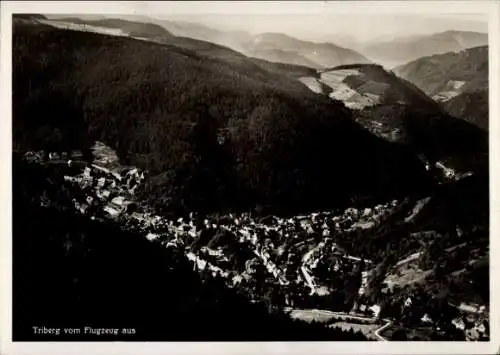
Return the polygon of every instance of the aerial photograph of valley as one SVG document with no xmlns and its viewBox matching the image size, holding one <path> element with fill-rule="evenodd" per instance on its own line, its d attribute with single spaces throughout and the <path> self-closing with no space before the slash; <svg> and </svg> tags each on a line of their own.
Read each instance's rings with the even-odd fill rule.
<svg viewBox="0 0 500 355">
<path fill-rule="evenodd" d="M 490 257 L 489 50 L 488 17 L 476 14 L 441 14 L 369 15 L 338 15 L 214 13 L 170 14 L 166 13 L 12 13 L 12 341 L 81 341 L 222 342 L 347 341 L 351 342 L 434 341 L 490 342 Z"/>
</svg>

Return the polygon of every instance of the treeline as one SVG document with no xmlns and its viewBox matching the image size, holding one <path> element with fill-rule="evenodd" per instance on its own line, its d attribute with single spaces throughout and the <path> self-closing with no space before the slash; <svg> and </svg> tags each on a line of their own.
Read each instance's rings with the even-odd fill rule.
<svg viewBox="0 0 500 355">
<path fill-rule="evenodd" d="M 451 99 L 441 104 L 447 112 L 454 116 L 465 120 L 487 131 L 489 128 L 489 89 L 482 89 L 472 92 L 468 92 L 462 93 Z"/>
<path fill-rule="evenodd" d="M 135 328 L 135 335 L 85 337 L 65 335 L 58 336 L 57 340 L 158 340 L 166 341 L 237 340 L 242 341 L 263 340 L 364 340 L 364 336 L 329 329 L 322 325 L 293 321 L 282 313 L 270 313 L 263 303 L 250 304 L 245 297 L 226 287 L 223 281 L 207 273 L 198 275 L 180 250 L 165 249 L 161 244 L 147 241 L 144 236 L 122 230 L 119 226 L 103 223 L 75 213 L 70 206 L 74 191 L 57 190 L 59 174 L 49 167 L 41 167 L 13 159 L 13 340 L 56 340 L 56 338 L 38 336 L 33 333 L 32 326 L 58 327 Z M 50 198 L 53 207 L 40 207 L 40 199 Z"/>
<path fill-rule="evenodd" d="M 173 36 L 168 30 L 156 24 L 145 22 L 140 22 L 114 18 L 107 18 L 95 20 L 83 20 L 79 18 L 70 18 L 66 18 L 56 19 L 59 21 L 92 26 L 119 29 L 131 36 L 162 40 Z"/>
<path fill-rule="evenodd" d="M 417 154 L 423 154 L 432 163 L 439 161 L 443 162 L 460 171 L 465 170 L 475 170 L 487 167 L 488 157 L 488 136 L 484 131 L 466 121 L 451 116 L 445 110 L 446 104 L 441 106 L 433 100 L 415 85 L 401 78 L 396 77 L 394 73 L 385 71 L 380 65 L 346 65 L 334 69 L 357 69 L 362 75 L 348 75 L 343 82 L 362 94 L 373 94 L 379 96 L 380 104 L 362 109 L 355 112 L 357 120 L 363 125 L 375 133 L 396 142 L 407 145 Z M 480 120 L 484 120 L 484 105 L 480 105 L 476 113 L 472 113 L 473 109 L 464 102 L 460 103 L 456 102 L 449 107 L 457 106 L 455 113 L 467 110 L 464 114 L 473 115 Z M 480 96 L 475 95 L 474 99 L 480 104 Z"/>
<path fill-rule="evenodd" d="M 488 130 L 489 115 L 488 90 L 489 83 L 488 78 L 489 74 L 488 63 L 488 46 L 480 46 L 463 50 L 459 52 L 452 52 L 420 58 L 412 62 L 396 68 L 396 73 L 415 84 L 431 97 L 450 90 L 451 81 L 462 82 L 462 86 L 457 89 L 458 95 L 442 103 L 441 107 L 452 116 L 460 118 L 483 129 Z"/>
<path fill-rule="evenodd" d="M 375 228 L 369 231 L 357 230 L 341 233 L 335 236 L 336 242 L 350 254 L 372 260 L 376 266 L 369 279 L 370 302 L 374 303 L 388 297 L 381 292 L 384 287 L 382 283 L 388 273 L 397 262 L 420 251 L 419 264 L 420 269 L 432 272 L 422 282 L 425 292 L 445 295 L 451 299 L 462 299 L 484 304 L 489 302 L 488 252 L 489 244 L 489 188 L 487 172 L 476 174 L 453 183 L 438 185 L 431 194 L 431 199 L 413 219 L 406 223 L 402 222 L 413 208 L 416 198 L 409 199 L 402 204 L 400 210 L 381 223 Z"/>
<path fill-rule="evenodd" d="M 95 140 L 102 141 L 116 150 L 124 164 L 130 164 L 148 170 L 150 178 L 143 192 L 144 198 L 169 211 L 242 209 L 247 210 L 258 204 L 272 206 L 275 212 L 324 208 L 347 205 L 352 197 L 384 200 L 415 190 L 426 188 L 429 180 L 420 162 L 404 148 L 390 144 L 374 137 L 352 121 L 350 111 L 342 105 L 313 93 L 297 80 L 262 69 L 254 71 L 246 65 L 230 64 L 220 59 L 213 59 L 182 48 L 117 37 L 56 29 L 46 25 L 14 25 L 13 44 L 13 85 L 14 143 L 17 147 L 61 150 L 68 146 L 86 149 Z"/>
<path fill-rule="evenodd" d="M 429 163 L 444 162 L 448 166 L 460 172 L 481 170 L 488 169 L 488 136 L 484 131 L 466 121 L 453 117 L 439 109 L 435 110 L 424 109 L 397 104 L 382 104 L 366 108 L 357 113 L 357 118 L 362 125 L 370 126 L 374 120 L 383 124 L 383 128 L 375 127 L 375 131 L 381 131 L 390 137 L 392 131 L 397 129 L 400 133 L 394 139 L 399 143 L 406 145 L 416 154 L 424 154 Z"/>
</svg>

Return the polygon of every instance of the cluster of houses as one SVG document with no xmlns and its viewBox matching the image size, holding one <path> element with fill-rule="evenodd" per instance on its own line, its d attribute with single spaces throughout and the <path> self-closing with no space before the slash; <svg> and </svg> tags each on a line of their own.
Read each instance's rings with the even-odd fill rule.
<svg viewBox="0 0 500 355">
<path fill-rule="evenodd" d="M 81 160 L 84 154 L 79 150 L 74 150 L 67 152 L 48 152 L 44 150 L 38 151 L 29 151 L 24 154 L 24 159 L 30 162 L 45 163 L 53 163 L 66 164 L 71 165 L 72 162 Z"/>
<path fill-rule="evenodd" d="M 461 303 L 457 308 L 460 310 L 460 315 L 452 320 L 452 324 L 459 330 L 463 331 L 467 341 L 475 341 L 489 339 L 489 333 L 488 312 L 487 308 L 483 305 Z"/>
<path fill-rule="evenodd" d="M 358 228 L 367 228 L 366 223 L 375 222 L 397 205 L 397 201 L 360 210 L 353 208 L 346 209 L 341 215 L 336 215 L 332 212 L 321 212 L 289 218 L 270 216 L 263 220 L 258 220 L 248 213 L 244 213 L 236 215 L 230 214 L 220 218 L 205 218 L 201 224 L 198 217 L 191 213 L 188 218 L 168 219 L 140 209 L 131 210 L 129 206 L 134 204 L 134 193 L 144 180 L 144 173 L 135 168 L 110 167 L 112 160 L 101 160 L 85 166 L 82 173 L 75 176 L 65 176 L 65 180 L 78 186 L 87 192 L 84 201 L 74 201 L 76 208 L 82 213 L 87 213 L 89 205 L 100 203 L 103 217 L 114 219 L 121 216 L 126 223 L 133 223 L 141 228 L 149 240 L 161 239 L 168 248 L 181 246 L 186 249 L 186 254 L 197 270 L 210 270 L 212 274 L 224 277 L 232 288 L 244 279 L 251 278 L 256 269 L 249 264 L 247 269 L 242 275 L 235 275 L 234 270 L 224 269 L 227 260 L 221 247 L 209 248 L 205 245 L 195 251 L 190 249 L 191 243 L 199 237 L 202 230 L 227 231 L 243 246 L 252 248 L 253 262 L 263 265 L 275 283 L 284 286 L 294 283 L 310 287 L 313 292 L 322 294 L 321 280 L 315 280 L 314 271 L 320 260 L 333 253 L 340 257 L 350 258 L 360 262 L 359 258 L 346 255 L 333 241 L 336 233 Z M 50 153 L 42 156 L 54 161 L 63 158 L 69 158 L 69 155 Z M 106 146 L 98 146 L 96 150 L 106 150 Z M 284 242 L 289 246 L 285 253 Z M 73 153 L 72 158 L 78 156 Z"/>
<path fill-rule="evenodd" d="M 87 192 L 84 201 L 74 200 L 75 207 L 82 213 L 87 213 L 90 206 L 99 201 L 104 217 L 115 219 L 121 215 L 126 223 L 133 223 L 139 226 L 149 240 L 161 239 L 166 247 L 175 247 L 182 246 L 186 251 L 186 256 L 192 263 L 195 270 L 209 270 L 213 275 L 224 278 L 229 287 L 235 287 L 243 281 L 251 279 L 256 271 L 256 264 L 263 265 L 274 282 L 284 287 L 291 284 L 300 285 L 310 289 L 312 294 L 324 295 L 328 293 L 328 289 L 321 285 L 322 280 L 314 275 L 316 267 L 326 260 L 336 260 L 329 265 L 332 274 L 344 272 L 343 263 L 362 262 L 360 258 L 348 255 L 334 242 L 336 234 L 352 230 L 373 228 L 395 211 L 400 204 L 395 200 L 383 205 L 363 209 L 349 208 L 337 216 L 332 212 L 320 212 L 286 218 L 271 216 L 258 220 L 249 213 L 231 214 L 216 218 L 205 218 L 200 224 L 198 216 L 190 214 L 188 218 L 168 219 L 140 209 L 129 209 L 134 203 L 134 194 L 145 178 L 144 173 L 135 168 L 111 168 L 103 166 L 114 162 L 101 160 L 92 164 L 87 164 L 80 175 L 72 176 L 64 176 L 65 180 L 79 186 Z M 191 242 L 200 237 L 201 231 L 208 230 L 229 232 L 243 247 L 251 246 L 254 257 L 248 260 L 245 271 L 240 274 L 227 268 L 228 263 L 222 247 L 212 249 L 205 245 L 195 251 L 190 249 Z M 464 331 L 468 340 L 481 340 L 488 330 L 483 318 L 477 316 L 485 311 L 479 308 L 472 310 L 463 310 L 466 315 L 453 320 L 453 325 L 459 329 Z M 42 152 L 27 152 L 24 158 L 31 162 L 65 164 L 69 166 L 83 158 L 80 151 L 61 153 Z M 376 317 L 380 311 L 380 306 L 360 304 L 356 310 L 367 312 Z M 369 272 L 368 268 L 361 273 L 360 297 L 365 293 Z M 423 315 L 421 322 L 426 323 L 433 323 L 428 315 Z M 293 306 L 293 297 L 286 297 L 286 305 Z M 370 268 L 371 260 L 363 260 L 366 267 Z M 411 305 L 411 298 L 407 298 L 405 305 Z"/>
</svg>

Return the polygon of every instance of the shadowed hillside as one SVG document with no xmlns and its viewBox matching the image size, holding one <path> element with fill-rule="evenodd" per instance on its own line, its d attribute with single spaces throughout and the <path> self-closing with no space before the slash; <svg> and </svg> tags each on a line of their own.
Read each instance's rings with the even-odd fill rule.
<svg viewBox="0 0 500 355">
<path fill-rule="evenodd" d="M 427 160 L 433 163 L 440 161 L 451 167 L 460 171 L 483 169 L 487 166 L 488 138 L 486 134 L 475 126 L 451 116 L 415 85 L 385 70 L 380 65 L 368 64 L 343 65 L 321 71 L 318 82 L 329 87 L 331 91 L 323 93 L 335 100 L 340 100 L 347 106 L 353 109 L 355 119 L 374 134 L 390 141 L 400 143 L 410 147 L 416 155 L 423 154 Z M 318 91 L 312 85 L 313 79 L 307 78 L 311 90 Z"/>
<path fill-rule="evenodd" d="M 89 21 L 90 20 L 85 20 L 75 17 L 70 17 L 57 20 L 62 23 L 83 25 L 85 30 L 92 30 L 92 27 L 99 27 L 115 29 L 120 29 L 127 34 L 134 37 L 141 37 L 149 39 L 161 39 L 173 36 L 172 34 L 163 27 L 149 22 L 139 22 L 120 19 L 109 18 Z"/>
<path fill-rule="evenodd" d="M 441 104 L 444 109 L 452 115 L 463 119 L 483 129 L 488 130 L 488 74 L 488 46 L 481 46 L 460 51 L 420 58 L 395 69 L 397 75 L 413 83 Z"/>
<path fill-rule="evenodd" d="M 318 43 L 300 40 L 281 33 L 264 33 L 254 37 L 251 42 L 246 43 L 245 54 L 269 60 L 286 63 L 295 64 L 299 63 L 318 68 L 323 68 L 346 64 L 359 63 L 369 63 L 370 61 L 362 55 L 352 50 L 335 45 L 331 43 Z"/>
<path fill-rule="evenodd" d="M 269 313 L 262 303 L 251 303 L 235 290 L 226 288 L 223 281 L 207 272 L 195 272 L 192 265 L 184 256 L 182 250 L 168 249 L 160 242 L 150 242 L 143 235 L 123 230 L 116 224 L 109 224 L 80 215 L 73 209 L 71 200 L 77 192 L 64 188 L 63 174 L 68 173 L 68 167 L 41 166 L 23 161 L 15 154 L 13 158 L 13 301 L 13 340 L 18 341 L 79 341 L 83 340 L 102 341 L 216 341 L 315 340 L 365 340 L 363 335 L 329 329 L 319 324 L 308 324 L 290 319 L 284 314 Z M 60 328 L 61 335 L 34 335 L 33 325 Z M 95 328 L 116 328 L 118 335 L 84 334 L 83 326 Z M 83 328 L 80 335 L 63 334 L 62 327 Z M 50 200 L 53 207 L 40 207 L 40 198 Z M 133 333 L 123 334 L 122 328 L 133 329 Z"/>
<path fill-rule="evenodd" d="M 85 150 L 91 141 L 102 141 L 116 150 L 123 163 L 148 170 L 150 178 L 143 192 L 161 207 L 173 206 L 206 209 L 231 207 L 248 208 L 259 203 L 277 208 L 304 209 L 347 203 L 353 196 L 382 199 L 422 187 L 427 181 L 420 162 L 403 149 L 376 138 L 352 121 L 350 111 L 342 104 L 314 94 L 298 81 L 265 69 L 251 70 L 253 63 L 233 64 L 178 47 L 114 36 L 58 29 L 42 25 L 20 25 L 14 27 L 13 49 L 14 63 L 14 145 L 19 149 L 49 149 L 75 147 Z"/>
<path fill-rule="evenodd" d="M 142 23 L 146 26 L 157 26 L 167 30 L 176 37 L 209 42 L 230 48 L 248 56 L 278 63 L 307 66 L 313 68 L 321 68 L 343 64 L 358 63 L 366 63 L 370 61 L 362 55 L 350 49 L 341 47 L 331 43 L 318 43 L 300 40 L 281 33 L 268 33 L 253 35 L 243 31 L 221 31 L 200 24 L 181 21 L 169 21 L 150 18 L 143 16 L 131 16 L 130 20 L 116 19 L 84 20 L 77 18 L 54 18 L 55 22 L 62 22 L 100 26 L 101 22 L 106 27 L 120 28 L 125 31 L 132 26 Z M 151 38 L 153 36 L 144 36 Z M 172 36 L 163 36 L 167 38 Z"/>
<path fill-rule="evenodd" d="M 283 75 L 290 75 L 293 77 L 308 75 L 317 76 L 316 72 L 313 66 L 304 66 L 304 64 L 310 64 L 313 62 L 295 62 L 285 61 L 285 63 L 280 63 L 280 61 L 271 61 L 255 58 L 249 58 L 225 45 L 219 41 L 213 40 L 214 33 L 220 33 L 217 31 L 202 27 L 193 24 L 171 23 L 167 21 L 156 21 L 152 19 L 145 18 L 140 21 L 134 21 L 119 19 L 84 20 L 79 18 L 73 18 L 58 18 L 43 22 L 57 27 L 100 33 L 99 28 L 107 28 L 122 31 L 119 33 L 125 33 L 130 37 L 143 39 L 163 44 L 167 44 L 193 51 L 208 57 L 220 59 L 232 64 L 240 66 L 240 69 L 247 68 L 245 69 L 259 72 L 263 68 L 277 73 Z M 164 22 L 175 27 L 174 35 L 166 30 Z M 178 31 L 179 27 L 186 27 L 195 31 L 196 35 L 190 35 L 192 31 Z M 141 33 L 130 30 L 140 28 Z M 83 25 L 77 28 L 72 25 Z M 149 21 L 155 22 L 155 24 L 148 22 Z"/>
</svg>

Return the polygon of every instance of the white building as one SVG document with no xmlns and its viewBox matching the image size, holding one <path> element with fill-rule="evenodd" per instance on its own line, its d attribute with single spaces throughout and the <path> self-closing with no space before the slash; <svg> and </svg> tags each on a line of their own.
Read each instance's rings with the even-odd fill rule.
<svg viewBox="0 0 500 355">
<path fill-rule="evenodd" d="M 118 196 L 114 198 L 113 198 L 111 202 L 116 205 L 120 207 L 122 207 L 124 204 L 125 200 L 123 196 Z"/>
<path fill-rule="evenodd" d="M 382 308 L 378 305 L 374 305 L 369 308 L 369 310 L 371 310 L 373 312 L 374 316 L 374 318 L 377 318 L 379 316 L 381 309 Z"/>
<path fill-rule="evenodd" d="M 482 323 L 478 324 L 480 325 L 476 325 L 476 327 L 475 327 L 479 333 L 484 333 L 486 332 L 486 328 L 484 324 Z"/>
<path fill-rule="evenodd" d="M 104 209 L 104 211 L 108 213 L 111 217 L 115 217 L 119 215 L 120 213 L 121 212 L 117 209 L 111 206 L 105 206 Z"/>
<path fill-rule="evenodd" d="M 458 329 L 463 330 L 465 330 L 465 325 L 464 321 L 460 318 L 454 318 L 451 323 Z"/>
<path fill-rule="evenodd" d="M 104 187 L 106 180 L 104 177 L 102 177 L 98 179 L 98 183 L 97 186 L 101 188 Z"/>
<path fill-rule="evenodd" d="M 425 323 L 431 323 L 433 322 L 429 315 L 428 314 L 424 314 L 424 315 L 421 319 L 422 322 Z"/>
<path fill-rule="evenodd" d="M 146 236 L 146 238 L 150 241 L 154 240 L 159 238 L 159 235 L 152 233 L 148 233 Z"/>
</svg>

